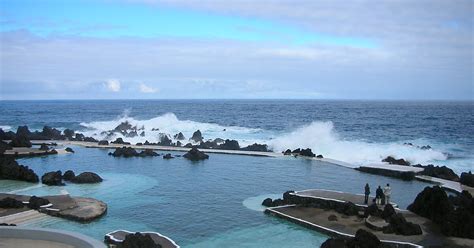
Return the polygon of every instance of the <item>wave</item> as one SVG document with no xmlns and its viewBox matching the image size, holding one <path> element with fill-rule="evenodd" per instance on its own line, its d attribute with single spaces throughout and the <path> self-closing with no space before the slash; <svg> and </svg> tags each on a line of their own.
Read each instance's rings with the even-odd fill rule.
<svg viewBox="0 0 474 248">
<path fill-rule="evenodd" d="M 127 141 L 134 143 L 139 142 L 143 142 L 147 140 L 150 142 L 158 142 L 162 133 L 167 134 L 171 138 L 181 131 L 188 140 L 196 130 L 200 130 L 203 135 L 204 139 L 213 139 L 217 138 L 230 139 L 235 139 L 240 141 L 242 145 L 247 145 L 253 142 L 264 142 L 258 137 L 264 137 L 265 130 L 235 126 L 224 126 L 212 123 L 206 123 L 187 120 L 179 120 L 175 114 L 171 113 L 167 113 L 151 119 L 145 120 L 138 120 L 128 116 L 128 112 L 126 112 L 112 121 L 99 121 L 79 124 L 87 129 L 83 133 L 98 139 L 103 139 L 107 137 L 106 132 L 112 130 L 121 123 L 127 122 L 141 130 L 137 133 L 144 131 L 146 136 L 126 137 L 118 133 L 113 133 L 115 134 L 107 139 L 114 139 L 120 137 Z"/>
<path fill-rule="evenodd" d="M 412 163 L 417 163 L 426 164 L 438 160 L 447 160 L 447 155 L 442 152 L 433 149 L 423 150 L 413 146 L 409 146 L 398 143 L 370 143 L 362 141 L 348 140 L 343 140 L 335 130 L 333 122 L 313 122 L 310 124 L 299 128 L 289 133 L 283 135 L 270 141 L 271 147 L 278 151 L 282 151 L 287 149 L 306 148 L 310 148 L 316 153 L 332 158 L 359 165 L 367 163 L 379 162 L 384 158 L 388 156 L 393 156 L 397 158 L 404 158 Z"/>
<path fill-rule="evenodd" d="M 0 125 L 0 129 L 2 129 L 4 131 L 11 131 L 11 128 L 13 127 L 6 125 Z"/>
</svg>

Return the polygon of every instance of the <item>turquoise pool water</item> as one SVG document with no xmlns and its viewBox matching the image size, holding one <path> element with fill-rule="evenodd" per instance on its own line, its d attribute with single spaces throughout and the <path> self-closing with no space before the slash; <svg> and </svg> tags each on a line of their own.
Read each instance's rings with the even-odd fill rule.
<svg viewBox="0 0 474 248">
<path fill-rule="evenodd" d="M 150 158 L 115 158 L 107 155 L 109 149 L 91 149 L 79 147 L 72 147 L 77 153 L 36 158 L 20 159 L 20 163 L 31 167 L 40 175 L 47 171 L 72 169 L 77 173 L 88 171 L 96 172 L 104 178 L 104 182 L 93 185 L 80 185 L 70 184 L 60 187 L 9 181 L 0 181 L 0 191 L 39 195 L 54 194 L 66 191 L 75 196 L 87 196 L 99 199 L 107 203 L 109 208 L 106 216 L 91 223 L 83 224 L 51 217 L 44 221 L 29 224 L 30 226 L 56 228 L 76 231 L 102 240 L 105 233 L 118 229 L 125 229 L 133 231 L 157 231 L 170 237 L 183 247 L 318 247 L 327 237 L 321 234 L 264 214 L 259 204 L 265 197 L 279 195 L 287 190 L 296 190 L 319 188 L 361 193 L 366 182 L 370 183 L 374 192 L 376 185 L 391 184 L 393 189 L 393 200 L 405 208 L 427 184 L 420 182 L 408 182 L 361 173 L 357 171 L 321 162 L 288 157 L 276 158 L 210 154 L 210 159 L 202 162 L 191 162 L 180 157 L 166 161 L 160 157 Z"/>
</svg>

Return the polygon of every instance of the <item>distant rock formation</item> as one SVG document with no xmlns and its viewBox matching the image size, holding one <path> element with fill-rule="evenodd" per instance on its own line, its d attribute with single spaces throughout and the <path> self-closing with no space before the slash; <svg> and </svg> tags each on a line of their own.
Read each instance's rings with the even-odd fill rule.
<svg viewBox="0 0 474 248">
<path fill-rule="evenodd" d="M 0 179 L 18 180 L 36 183 L 40 180 L 39 179 L 35 172 L 26 166 L 20 165 L 13 158 L 9 157 L 4 157 L 0 156 Z"/>
<path fill-rule="evenodd" d="M 116 144 L 130 145 L 130 144 L 129 142 L 125 142 L 122 138 L 116 138 L 116 140 L 111 142 L 111 143 Z"/>
<path fill-rule="evenodd" d="M 168 137 L 169 136 L 163 133 L 160 133 L 160 140 L 158 144 L 158 145 L 163 146 L 171 146 L 172 144 L 172 140 Z"/>
<path fill-rule="evenodd" d="M 192 149 L 182 156 L 190 160 L 196 161 L 199 160 L 204 160 L 209 158 L 210 157 L 206 154 L 198 150 L 197 148 L 193 147 Z"/>
<path fill-rule="evenodd" d="M 185 137 L 182 132 L 178 132 L 180 133 L 176 134 L 173 136 L 175 140 L 185 140 Z"/>
<path fill-rule="evenodd" d="M 41 178 L 42 183 L 47 185 L 50 186 L 63 186 L 64 184 L 62 181 L 62 174 L 60 170 L 56 171 L 50 172 L 48 172 L 44 174 Z"/>
<path fill-rule="evenodd" d="M 109 145 L 109 142 L 106 140 L 102 140 L 98 142 L 98 145 L 102 145 L 107 146 Z"/>
<path fill-rule="evenodd" d="M 238 141 L 234 140 L 232 140 L 226 139 L 223 144 L 218 145 L 217 147 L 218 149 L 227 150 L 239 150 L 240 148 Z"/>
<path fill-rule="evenodd" d="M 409 166 L 410 164 L 409 162 L 403 159 L 395 159 L 395 158 L 391 156 L 387 156 L 386 158 L 382 160 L 382 162 L 386 162 L 390 164 L 401 165 L 405 166 Z"/>
<path fill-rule="evenodd" d="M 190 140 L 192 140 L 197 143 L 198 142 L 204 141 L 203 140 L 202 134 L 200 130 L 198 130 L 194 132 Z"/>
<path fill-rule="evenodd" d="M 241 149 L 241 150 L 248 151 L 254 151 L 265 152 L 269 152 L 268 147 L 266 144 L 259 144 L 255 143 L 253 144 L 248 146 Z"/>
</svg>

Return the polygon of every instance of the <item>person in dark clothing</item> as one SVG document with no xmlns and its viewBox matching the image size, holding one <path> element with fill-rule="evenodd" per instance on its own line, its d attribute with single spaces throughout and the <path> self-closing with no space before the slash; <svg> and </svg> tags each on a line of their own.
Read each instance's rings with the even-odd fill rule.
<svg viewBox="0 0 474 248">
<path fill-rule="evenodd" d="M 379 205 L 382 203 L 383 191 L 380 185 L 379 185 L 377 189 L 376 190 L 376 204 Z"/>
<path fill-rule="evenodd" d="M 370 193 L 370 187 L 368 183 L 366 183 L 365 188 L 365 196 L 364 203 L 367 204 L 368 204 L 368 201 Z"/>
</svg>

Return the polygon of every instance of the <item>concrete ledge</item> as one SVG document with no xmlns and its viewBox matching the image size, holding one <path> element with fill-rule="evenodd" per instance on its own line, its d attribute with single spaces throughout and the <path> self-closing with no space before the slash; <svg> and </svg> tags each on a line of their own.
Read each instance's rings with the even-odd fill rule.
<svg viewBox="0 0 474 248">
<path fill-rule="evenodd" d="M 0 226 L 0 238 L 7 238 L 24 239 L 35 240 L 50 241 L 64 244 L 79 248 L 107 248 L 103 243 L 84 235 L 78 233 L 60 230 L 51 229 L 43 228 L 28 228 L 18 227 L 4 226 Z"/>
</svg>

